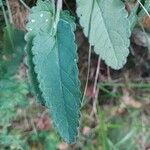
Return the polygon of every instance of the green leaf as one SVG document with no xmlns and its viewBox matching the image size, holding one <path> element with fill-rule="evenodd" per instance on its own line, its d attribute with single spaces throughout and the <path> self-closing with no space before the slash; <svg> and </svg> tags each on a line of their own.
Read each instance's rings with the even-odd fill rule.
<svg viewBox="0 0 150 150">
<path fill-rule="evenodd" d="M 37 73 L 35 73 L 34 69 L 35 65 L 33 63 L 33 55 L 31 50 L 33 45 L 32 44 L 34 37 L 40 32 L 52 33 L 51 32 L 53 20 L 53 16 L 52 12 L 53 12 L 50 1 L 46 1 L 38 0 L 36 6 L 32 8 L 31 14 L 30 14 L 28 19 L 28 23 L 26 26 L 26 28 L 28 32 L 25 37 L 26 40 L 28 41 L 26 47 L 27 58 L 28 72 L 28 76 L 30 84 L 34 94 L 35 94 L 37 101 L 41 103 L 43 105 L 45 105 L 45 101 L 42 95 L 42 93 L 40 89 L 39 88 L 39 83 L 37 79 Z"/>
<path fill-rule="evenodd" d="M 52 116 L 53 122 L 56 129 L 64 140 L 69 143 L 71 143 L 75 141 L 78 131 L 80 111 L 80 100 L 81 96 L 80 89 L 80 83 L 78 79 L 77 56 L 77 48 L 75 42 L 75 38 L 74 34 L 75 26 L 73 17 L 70 16 L 68 12 L 65 11 L 60 13 L 60 20 L 58 24 L 57 29 L 56 35 L 53 35 L 54 16 L 52 12 L 50 4 L 43 2 L 41 7 L 38 2 L 37 6 L 33 10 L 31 15 L 29 17 L 29 23 L 27 24 L 27 28 L 28 32 L 26 36 L 26 40 L 28 41 L 27 52 L 28 61 L 29 67 L 29 73 L 32 85 L 36 94 L 44 98 L 41 102 L 42 103 L 44 102 L 45 106 L 47 106 L 51 116 Z"/>
<path fill-rule="evenodd" d="M 74 39 L 74 34 L 71 25 L 62 19 L 58 24 L 58 29 L 57 33 L 56 38 L 49 35 L 51 34 L 41 32 L 34 38 L 32 51 L 34 55 L 35 71 L 38 75 L 38 80 L 40 84 L 40 88 L 43 93 L 43 96 L 46 102 L 46 106 L 48 107 L 51 112 L 52 117 L 54 122 L 54 124 L 57 130 L 66 142 L 70 143 L 74 142 L 77 134 L 77 128 L 79 125 L 79 121 L 80 97 L 81 97 L 80 92 L 80 84 L 78 78 L 78 71 L 76 63 L 77 58 L 76 51 L 76 46 L 74 42 L 75 38 Z"/>
<path fill-rule="evenodd" d="M 89 40 L 90 44 L 95 47 L 94 48 L 95 52 L 104 60 L 108 66 L 110 66 L 115 69 L 119 69 L 123 67 L 123 66 L 126 62 L 126 59 L 129 53 L 128 47 L 129 47 L 130 28 L 130 24 L 128 19 L 127 18 L 128 14 L 126 10 L 125 9 L 124 3 L 119 0 L 76 0 L 77 2 L 77 13 L 80 18 L 80 22 L 81 26 L 83 26 L 85 36 L 89 38 Z"/>
<path fill-rule="evenodd" d="M 52 29 L 53 21 L 54 23 L 53 11 L 51 6 L 51 2 L 49 1 L 44 1 L 46 2 L 40 1 L 38 1 L 37 6 L 32 8 L 32 13 L 30 14 L 28 19 L 29 21 L 26 27 L 26 28 L 28 32 L 26 36 L 31 37 L 35 36 L 37 33 L 41 31 L 44 32 L 50 33 Z"/>
</svg>

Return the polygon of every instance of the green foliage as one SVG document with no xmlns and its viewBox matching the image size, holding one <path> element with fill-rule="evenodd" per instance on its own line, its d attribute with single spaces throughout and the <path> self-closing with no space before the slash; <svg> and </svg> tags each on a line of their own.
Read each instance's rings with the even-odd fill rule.
<svg viewBox="0 0 150 150">
<path fill-rule="evenodd" d="M 129 21 L 127 18 L 127 13 L 124 7 L 125 7 L 123 3 L 119 0 L 108 0 L 110 1 L 102 0 L 101 1 L 89 0 L 88 2 L 85 0 L 77 0 L 77 13 L 80 18 L 80 22 L 84 29 L 85 34 L 89 39 L 90 44 L 93 46 L 96 53 L 99 54 L 102 59 L 105 60 L 106 64 L 110 66 L 115 69 L 119 69 L 122 68 L 126 61 L 126 59 L 129 53 L 128 47 L 129 47 L 130 28 Z"/>
<path fill-rule="evenodd" d="M 79 120 L 80 100 L 81 96 L 80 95 L 80 84 L 78 78 L 77 59 L 76 50 L 76 46 L 74 42 L 75 39 L 73 31 L 75 30 L 75 25 L 73 20 L 67 12 L 62 12 L 60 22 L 59 20 L 55 35 L 54 37 L 53 32 L 52 24 L 55 23 L 50 21 L 53 20 L 52 14 L 52 10 L 45 6 L 51 6 L 49 2 L 49 4 L 42 2 L 42 6 L 40 1 L 35 8 L 34 7 L 32 13 L 29 18 L 30 21 L 27 26 L 28 32 L 26 36 L 27 41 L 29 46 L 32 42 L 32 46 L 33 45 L 31 49 L 27 49 L 28 53 L 28 61 L 30 65 L 30 76 L 31 82 L 37 82 L 34 85 L 35 92 L 38 92 L 38 97 L 43 99 L 39 100 L 42 104 L 44 103 L 48 108 L 52 117 L 55 127 L 60 134 L 66 142 L 70 143 L 74 142 L 77 134 L 77 129 L 79 125 Z M 42 22 L 41 27 L 36 25 Z M 30 63 L 33 55 L 33 64 Z M 43 96 L 39 95 L 41 90 Z M 31 72 L 35 70 L 35 73 Z"/>
<path fill-rule="evenodd" d="M 17 106 L 25 108 L 27 102 L 26 99 L 26 95 L 28 91 L 28 87 L 26 83 L 21 82 L 17 82 L 17 81 L 13 79 L 12 80 L 6 79 L 7 80 L 2 79 L 4 80 L 0 80 L 0 113 L 0 125 L 5 125 L 7 126 L 11 120 L 11 119 L 17 115 L 17 110 L 16 108 Z M 4 116 L 6 117 L 3 117 Z"/>
<path fill-rule="evenodd" d="M 39 87 L 39 82 L 37 78 L 37 74 L 34 70 L 35 65 L 33 63 L 33 55 L 31 50 L 32 48 L 33 37 L 40 31 L 46 32 L 49 33 L 51 32 L 52 24 L 52 12 L 51 3 L 47 1 L 46 2 L 40 1 L 37 2 L 37 7 L 33 7 L 32 9 L 32 13 L 30 15 L 28 19 L 29 21 L 26 27 L 29 32 L 27 33 L 26 38 L 28 38 L 28 41 L 26 46 L 27 58 L 27 64 L 29 68 L 28 71 L 28 77 L 31 84 L 31 88 L 32 88 L 34 93 L 36 96 L 37 101 L 44 105 L 45 105 L 45 101 L 42 95 L 42 93 Z M 41 18 L 42 19 L 37 19 L 37 18 Z M 36 23 L 35 21 L 36 19 Z M 43 23 L 44 22 L 46 23 Z"/>
<path fill-rule="evenodd" d="M 0 128 L 1 126 L 0 133 L 0 147 L 9 147 L 10 145 L 15 148 L 18 149 L 23 149 L 23 148 L 25 145 L 25 141 L 21 139 L 21 135 L 17 133 L 12 133 L 9 129 L 11 126 L 12 121 L 16 119 L 18 116 L 18 109 L 20 108 L 25 109 L 27 105 L 26 95 L 28 92 L 28 87 L 27 83 L 21 82 L 16 81 L 18 80 L 12 79 L 5 79 L 1 80 L 0 81 Z"/>
<path fill-rule="evenodd" d="M 38 134 L 32 133 L 30 137 L 29 136 L 29 141 L 33 143 L 37 143 L 38 145 L 39 141 L 43 146 L 43 148 L 41 149 L 48 150 L 57 150 L 58 142 L 59 144 L 59 139 L 57 135 L 53 132 L 51 130 L 50 134 L 48 131 L 42 131 L 38 132 Z"/>
<path fill-rule="evenodd" d="M 11 135 L 9 132 L 7 133 L 8 132 L 4 133 L 6 132 L 0 134 L 0 146 L 1 150 L 5 150 L 9 149 L 10 150 L 15 150 L 13 149 L 18 150 L 28 150 L 28 146 L 25 141 L 26 140 L 22 140 L 20 134 L 14 133 L 16 134 Z"/>
<path fill-rule="evenodd" d="M 22 81 L 17 81 L 14 77 L 19 67 L 20 61 L 23 55 L 23 48 L 25 44 L 24 36 L 24 32 L 16 29 L 10 25 L 9 28 L 10 31 L 12 36 L 9 38 L 7 32 L 8 34 L 6 27 L 4 31 L 2 41 L 2 45 L 0 51 L 0 103 L 0 147 L 1 149 L 10 148 L 10 147 L 19 150 L 19 149 L 23 149 L 27 146 L 25 146 L 25 141 L 21 139 L 21 138 L 20 134 L 16 133 L 12 133 L 9 129 L 11 127 L 12 121 L 18 117 L 18 109 L 25 109 L 27 105 L 26 95 L 28 92 L 28 86 L 26 82 Z"/>
<path fill-rule="evenodd" d="M 38 0 L 37 5 L 32 8 L 28 19 L 27 28 L 28 32 L 26 35 L 27 44 L 26 48 L 29 79 L 35 95 L 37 99 L 40 103 L 48 108 L 49 113 L 52 117 L 54 126 L 64 140 L 68 143 L 72 143 L 74 142 L 78 132 L 80 112 L 81 95 L 80 90 L 80 83 L 78 79 L 77 56 L 77 47 L 75 43 L 75 37 L 74 32 L 76 28 L 74 21 L 75 20 L 67 11 L 63 11 L 59 6 L 55 11 L 55 4 L 50 1 L 46 1 Z M 58 138 L 54 133 L 34 131 L 31 135 L 30 137 L 23 138 L 20 132 L 16 131 L 13 127 L 13 122 L 18 118 L 18 110 L 28 110 L 27 94 L 29 94 L 29 90 L 26 81 L 19 81 L 14 77 L 17 71 L 21 59 L 23 55 L 23 48 L 25 44 L 24 38 L 24 32 L 16 29 L 13 25 L 9 23 L 7 11 L 5 9 L 8 3 L 4 3 L 3 11 L 4 17 L 0 17 L 0 28 L 4 27 L 4 18 L 7 26 L 0 31 L 0 149 L 28 149 L 28 141 L 35 143 L 41 142 L 42 148 L 46 149 L 57 149 L 58 142 Z M 83 0 L 77 0 L 77 13 L 80 18 L 81 25 L 84 29 L 84 33 L 89 39 L 90 46 L 94 46 L 95 52 L 110 66 L 115 69 L 121 69 L 125 63 L 128 53 L 130 30 L 132 31 L 139 20 L 139 17 L 147 15 L 146 14 L 145 10 L 137 4 L 131 11 L 129 18 L 124 3 L 120 0 L 91 0 L 87 1 Z M 109 149 L 109 147 L 113 147 L 115 149 L 124 149 L 135 133 L 134 130 L 122 133 L 119 129 L 118 132 L 121 134 L 116 136 L 115 140 L 111 140 L 107 137 L 115 136 L 108 129 L 103 113 L 97 113 L 100 121 L 99 130 L 97 134 L 100 144 L 102 144 L 104 149 Z M 110 97 L 120 98 L 120 94 L 115 94 L 102 86 L 101 90 L 107 93 L 107 98 Z M 150 4 L 148 0 L 144 1 L 141 1 L 147 11 L 150 11 Z M 128 149 L 135 149 L 134 143 L 131 143 L 131 147 Z M 0 0 L 0 7 L 3 6 L 2 1 Z M 91 150 L 94 146 L 90 143 Z M 32 123 L 33 129 L 34 130 L 34 123 Z M 108 130 L 110 134 L 112 135 L 108 135 Z"/>
<path fill-rule="evenodd" d="M 48 107 L 50 115 L 52 116 L 53 122 L 56 129 L 64 140 L 69 143 L 74 142 L 77 134 L 77 129 L 79 125 L 79 120 L 80 100 L 81 96 L 80 91 L 80 84 L 78 78 L 77 59 L 75 39 L 74 35 L 75 27 L 74 19 L 69 14 L 69 13 L 61 9 L 61 1 L 59 0 L 55 11 L 55 4 L 51 1 L 45 1 L 39 0 L 36 6 L 33 7 L 28 18 L 26 39 L 27 43 L 26 49 L 27 55 L 27 63 L 29 68 L 28 73 L 30 82 L 37 99 L 40 103 Z M 131 32 L 137 23 L 138 19 L 138 13 L 139 5 L 137 5 L 132 9 L 129 18 L 124 2 L 117 0 L 88 0 L 90 1 L 82 0 L 77 0 L 77 13 L 80 19 L 80 23 L 83 28 L 85 36 L 88 37 L 90 45 L 94 47 L 95 52 L 105 61 L 107 65 L 115 69 L 121 69 L 126 62 L 127 57 L 129 53 L 130 39 Z M 148 7 L 147 1 L 145 3 Z"/>
<path fill-rule="evenodd" d="M 24 39 L 24 32 L 17 29 L 10 25 L 10 29 L 12 34 L 11 39 L 13 43 L 14 47 L 11 46 L 8 36 L 4 36 L 7 31 L 2 29 L 4 31 L 1 37 L 2 37 L 2 46 L 0 50 L 0 149 L 3 150 L 9 149 L 10 150 L 29 150 L 29 145 L 28 140 L 30 140 L 30 132 L 26 135 L 23 133 L 28 132 L 24 128 L 24 127 L 17 129 L 16 125 L 13 125 L 16 123 L 23 122 L 26 112 L 27 111 L 28 111 L 28 115 L 26 119 L 31 115 L 29 111 L 28 110 L 30 106 L 28 102 L 27 94 L 29 94 L 29 88 L 26 80 L 22 79 L 23 80 L 19 80 L 15 77 L 19 67 L 22 57 L 24 53 L 25 40 Z M 42 140 L 41 144 L 44 149 L 57 149 L 58 141 L 58 139 L 55 134 L 47 132 L 42 131 L 41 133 L 36 133 L 41 135 L 39 136 L 36 135 L 37 143 L 41 142 Z M 28 121 L 24 123 L 27 125 Z M 8 53 L 8 47 L 10 51 Z M 32 145 L 32 143 L 34 141 L 30 141 Z M 5 47 L 6 49 L 3 48 Z"/>
<path fill-rule="evenodd" d="M 22 140 L 20 134 L 16 132 L 14 134 L 13 131 L 9 128 L 12 128 L 12 123 L 18 116 L 18 109 L 25 109 L 28 104 L 28 101 L 26 100 L 26 96 L 28 92 L 28 86 L 26 82 L 24 81 L 20 81 L 16 80 L 15 76 L 20 64 L 20 62 L 24 53 L 25 40 L 24 39 L 24 31 L 21 31 L 17 29 L 11 24 L 6 19 L 4 23 L 4 18 L 0 16 L 0 69 L 0 149 L 15 149 L 17 150 L 26 148 L 25 144 L 25 140 Z M 2 6 L 1 2 L 0 6 Z M 4 14 L 4 9 L 3 12 Z"/>
<path fill-rule="evenodd" d="M 32 51 L 34 56 L 33 60 L 35 65 L 35 70 L 38 75 L 38 80 L 40 84 L 40 88 L 43 93 L 44 98 L 46 103 L 46 106 L 50 109 L 53 120 L 56 127 L 58 131 L 63 138 L 70 143 L 74 142 L 77 131 L 79 115 L 80 99 L 79 81 L 78 80 L 76 64 L 76 55 L 75 57 L 76 47 L 73 41 L 73 33 L 71 32 L 71 28 L 68 24 L 61 20 L 58 25 L 57 39 L 49 36 L 49 34 L 42 33 L 38 35 L 34 38 Z M 70 51 L 72 49 L 74 49 L 74 53 Z M 64 59 L 66 60 L 64 63 Z M 41 49 L 42 46 L 42 51 Z"/>
</svg>

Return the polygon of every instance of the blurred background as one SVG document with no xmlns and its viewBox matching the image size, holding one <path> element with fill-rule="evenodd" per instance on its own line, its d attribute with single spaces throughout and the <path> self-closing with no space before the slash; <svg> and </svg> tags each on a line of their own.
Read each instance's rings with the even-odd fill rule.
<svg viewBox="0 0 150 150">
<path fill-rule="evenodd" d="M 80 132 L 76 143 L 72 145 L 68 145 L 63 142 L 52 126 L 51 120 L 45 107 L 37 103 L 28 82 L 27 73 L 28 68 L 26 64 L 26 55 L 24 49 L 25 44 L 24 36 L 26 31 L 25 26 L 27 22 L 27 18 L 30 8 L 36 4 L 36 0 L 3 0 L 3 6 L 0 0 L 0 150 L 150 150 L 150 18 L 147 14 L 140 18 L 132 33 L 130 49 L 130 54 L 127 63 L 124 68 L 118 71 L 113 70 L 105 65 L 103 61 L 99 60 L 98 56 L 92 51 L 91 56 L 91 61 L 89 77 L 89 82 L 83 105 L 81 111 Z M 78 46 L 78 52 L 79 60 L 78 64 L 80 75 L 82 93 L 84 93 L 88 68 L 88 51 L 89 47 L 87 39 L 83 36 L 82 28 L 78 25 L 78 18 L 77 21 L 76 41 Z M 64 0 L 64 8 L 69 10 L 73 16 L 76 16 L 75 9 L 76 9 L 75 0 Z M 126 0 L 124 2 L 129 13 L 131 13 L 137 3 L 133 0 Z M 139 5 L 139 9 L 137 12 L 142 9 Z M 144 4 L 144 0 L 140 2 Z"/>
</svg>

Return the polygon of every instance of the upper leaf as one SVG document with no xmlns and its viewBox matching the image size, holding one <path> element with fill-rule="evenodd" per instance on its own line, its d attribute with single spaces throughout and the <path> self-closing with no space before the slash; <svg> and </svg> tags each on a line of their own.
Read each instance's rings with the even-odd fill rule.
<svg viewBox="0 0 150 150">
<path fill-rule="evenodd" d="M 38 1 L 37 6 L 33 7 L 32 10 L 31 14 L 29 16 L 28 21 L 29 21 L 27 25 L 26 24 L 26 28 L 28 32 L 26 36 L 26 38 L 29 38 L 34 36 L 38 33 L 42 31 L 43 32 L 51 33 L 52 27 L 54 20 L 53 9 L 52 11 L 51 2 L 49 1 Z"/>
<path fill-rule="evenodd" d="M 96 53 L 100 55 L 101 58 L 105 60 L 106 64 L 110 66 L 115 69 L 119 69 L 122 68 L 126 61 L 129 52 L 128 47 L 129 47 L 130 27 L 129 21 L 127 18 L 128 15 L 124 5 L 120 0 L 76 0 L 77 2 L 77 13 L 80 18 L 80 23 L 82 27 L 83 25 L 84 31 L 84 33 L 89 39 L 90 44 L 94 46 L 94 49 Z"/>
</svg>

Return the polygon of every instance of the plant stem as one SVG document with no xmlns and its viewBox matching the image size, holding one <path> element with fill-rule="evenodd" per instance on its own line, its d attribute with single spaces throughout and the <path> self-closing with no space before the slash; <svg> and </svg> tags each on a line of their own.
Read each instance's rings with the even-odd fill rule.
<svg viewBox="0 0 150 150">
<path fill-rule="evenodd" d="M 10 5 L 8 0 L 6 0 L 7 7 L 8 9 L 9 19 L 11 24 L 13 24 L 12 13 L 11 12 Z"/>
<path fill-rule="evenodd" d="M 63 4 L 62 0 L 57 0 L 57 6 L 56 15 L 54 27 L 55 33 L 56 31 L 57 25 L 59 21 L 60 17 L 60 13 L 62 9 L 62 4 Z"/>
<path fill-rule="evenodd" d="M 86 82 L 84 90 L 84 93 L 82 98 L 82 102 L 81 106 L 84 106 L 85 101 L 84 100 L 87 90 L 88 86 L 90 72 L 91 58 L 91 52 L 92 46 L 90 43 L 89 48 L 88 61 L 88 68 Z M 90 14 L 90 18 L 88 32 L 88 39 L 90 39 L 91 27 L 91 21 L 93 12 L 94 2 L 93 0 L 92 7 Z"/>
<path fill-rule="evenodd" d="M 12 37 L 12 32 L 11 34 L 12 30 L 9 19 L 8 19 L 5 8 L 4 7 L 3 2 L 2 1 L 2 9 L 5 21 L 6 25 L 6 29 L 5 27 L 7 34 L 8 32 L 8 37 L 10 41 L 12 48 L 14 51 L 14 45 Z M 13 52 L 13 51 L 12 51 L 12 52 Z"/>
<path fill-rule="evenodd" d="M 22 5 L 28 10 L 31 11 L 30 7 L 22 0 L 19 0 Z"/>
<path fill-rule="evenodd" d="M 84 101 L 87 90 L 89 81 L 90 72 L 91 58 L 91 44 L 89 47 L 88 61 L 88 67 L 87 72 L 86 83 L 83 96 L 82 101 L 82 107 L 84 105 Z"/>
<path fill-rule="evenodd" d="M 97 84 L 100 70 L 101 59 L 99 55 L 97 66 L 96 74 L 94 83 L 93 92 L 94 96 L 96 93 Z"/>
<path fill-rule="evenodd" d="M 145 12 L 148 16 L 150 19 L 150 14 L 149 13 L 140 1 L 141 0 L 137 0 L 137 1 L 141 6 Z"/>
<path fill-rule="evenodd" d="M 1 1 L 2 3 L 2 9 L 5 21 L 7 27 L 9 24 L 9 22 L 7 16 L 6 11 L 3 4 L 3 1 Z"/>
</svg>

